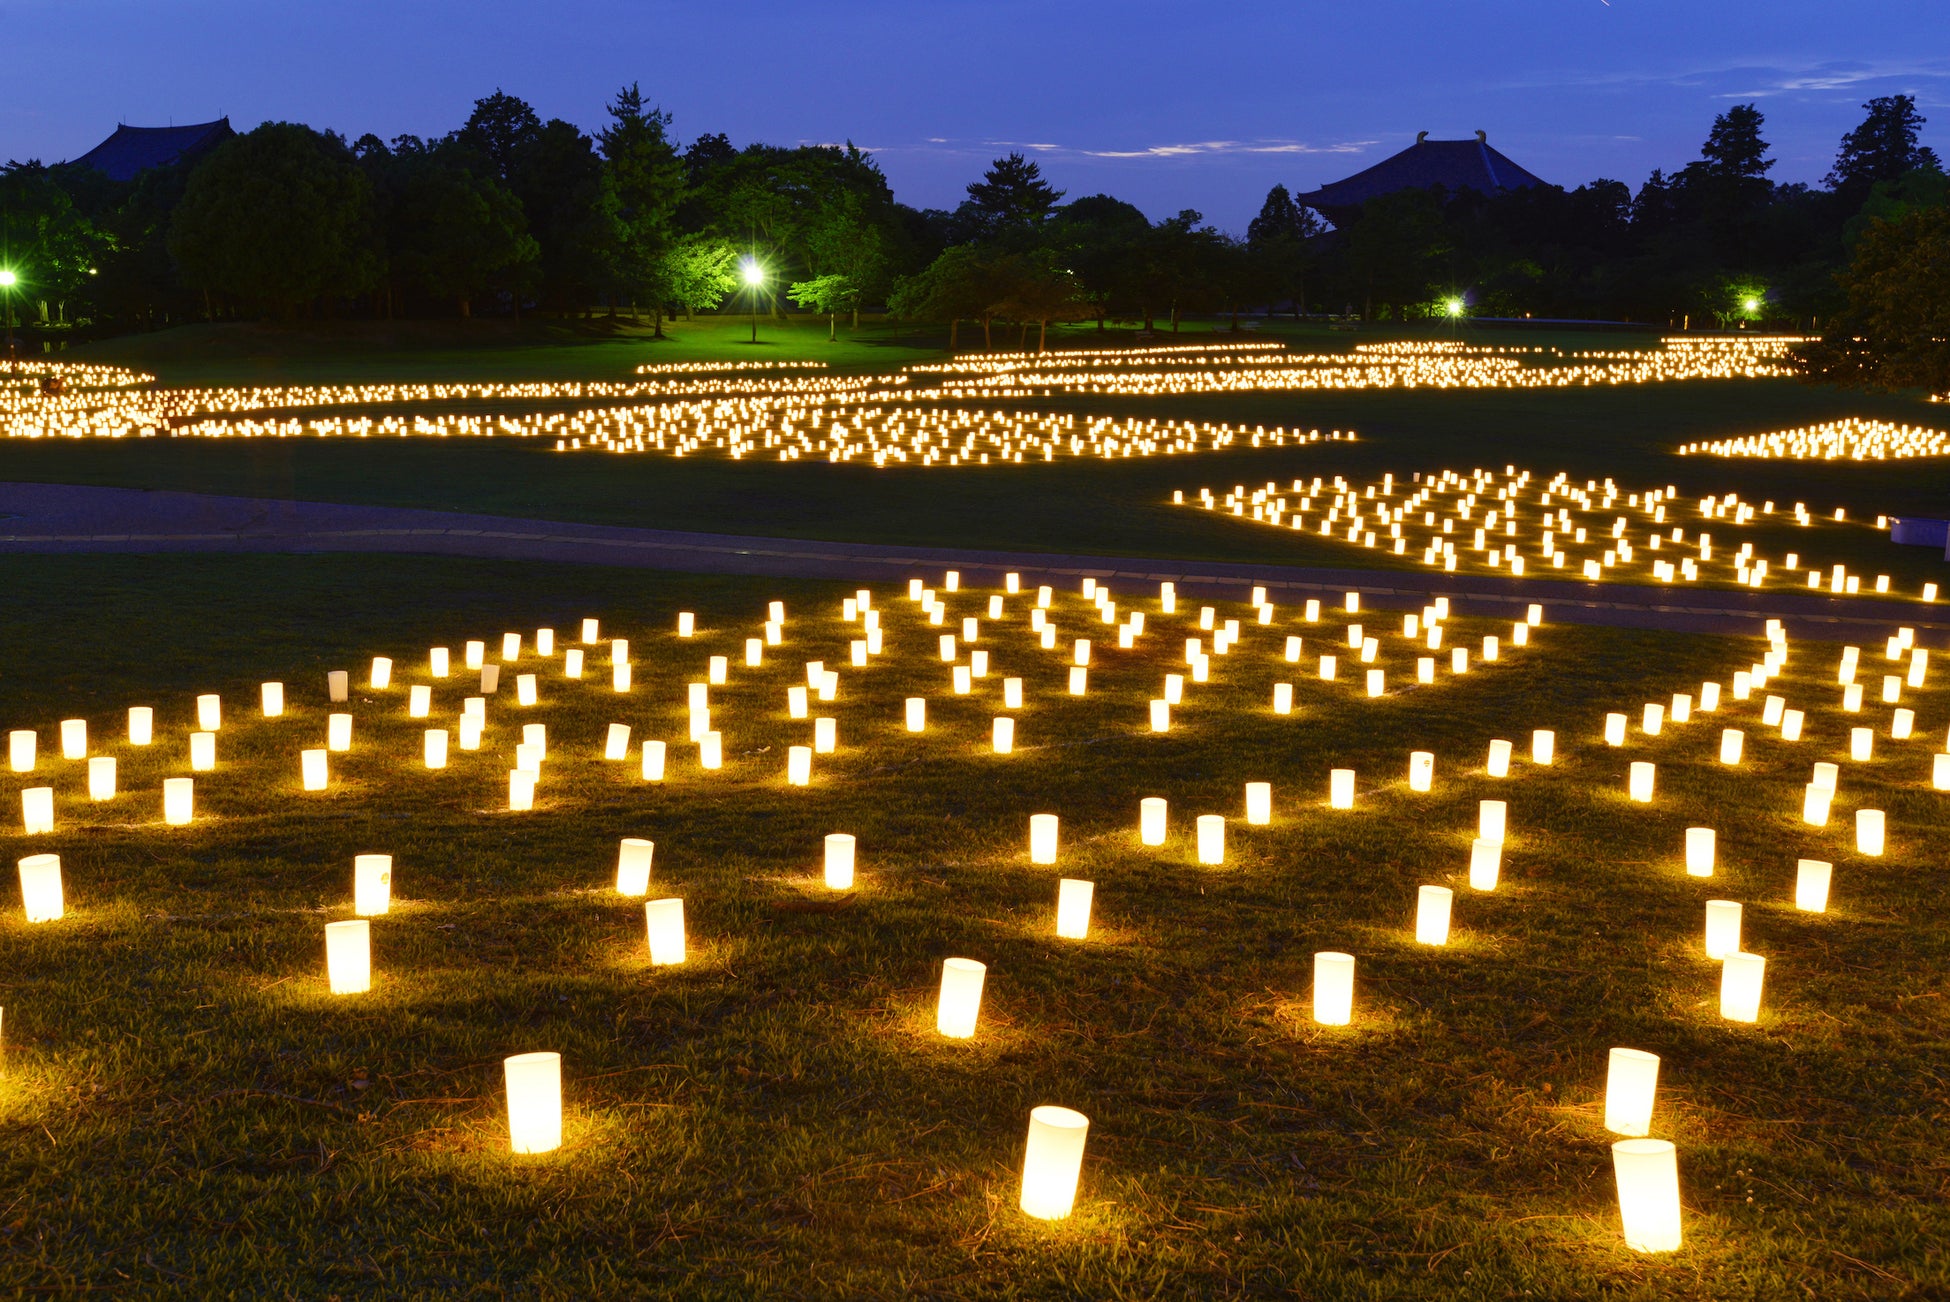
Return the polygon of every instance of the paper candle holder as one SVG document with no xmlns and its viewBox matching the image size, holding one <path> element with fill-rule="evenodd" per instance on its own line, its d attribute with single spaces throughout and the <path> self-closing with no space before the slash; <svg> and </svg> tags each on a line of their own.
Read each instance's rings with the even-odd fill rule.
<svg viewBox="0 0 1950 1302">
<path fill-rule="evenodd" d="M 977 1025 L 987 966 L 975 960 L 952 957 L 944 960 L 937 1010 L 937 1030 L 945 1038 L 972 1039 Z"/>
<path fill-rule="evenodd" d="M 393 857 L 389 854 L 361 854 L 354 857 L 354 913 L 362 917 L 386 915 L 390 909 Z"/>
<path fill-rule="evenodd" d="M 518 1154 L 532 1154 L 553 1151 L 562 1145 L 562 1126 L 561 1056 L 553 1052 L 535 1052 L 508 1057 L 504 1063 L 510 1142 L 512 1151 Z"/>
<path fill-rule="evenodd" d="M 1351 1024 L 1351 1016 L 1356 960 L 1351 954 L 1324 950 L 1314 955 L 1313 1018 L 1321 1025 L 1344 1026 Z"/>
<path fill-rule="evenodd" d="M 1032 1109 L 1025 1154 L 1019 1204 L 1024 1213 L 1040 1219 L 1059 1220 L 1068 1217 L 1073 1209 L 1089 1123 L 1085 1115 L 1067 1108 L 1045 1105 Z"/>
</svg>

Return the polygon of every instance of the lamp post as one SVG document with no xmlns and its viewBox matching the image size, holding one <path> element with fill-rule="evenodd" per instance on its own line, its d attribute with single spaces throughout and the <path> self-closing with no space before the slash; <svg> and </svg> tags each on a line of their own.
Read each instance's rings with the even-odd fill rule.
<svg viewBox="0 0 1950 1302">
<path fill-rule="evenodd" d="M 6 304 L 7 351 L 10 370 L 17 372 L 17 360 L 14 335 L 14 292 L 18 282 L 18 275 L 10 268 L 0 268 L 0 292 L 4 293 Z"/>
<path fill-rule="evenodd" d="M 765 272 L 754 256 L 748 256 L 743 262 L 742 277 L 750 293 L 751 317 L 751 343 L 756 344 L 756 312 L 758 291 L 765 278 Z"/>
</svg>

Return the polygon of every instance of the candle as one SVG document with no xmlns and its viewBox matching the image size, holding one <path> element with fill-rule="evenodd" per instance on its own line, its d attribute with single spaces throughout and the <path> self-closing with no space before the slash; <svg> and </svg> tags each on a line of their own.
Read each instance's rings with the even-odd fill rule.
<svg viewBox="0 0 1950 1302">
<path fill-rule="evenodd" d="M 1042 1219 L 1057 1220 L 1071 1215 L 1085 1144 L 1089 1118 L 1066 1107 L 1038 1106 L 1031 1113 L 1019 1203 L 1025 1214 Z"/>
<path fill-rule="evenodd" d="M 978 961 L 952 957 L 944 960 L 937 1012 L 937 1031 L 946 1038 L 972 1039 L 976 1028 L 986 972 L 986 966 Z"/>
<path fill-rule="evenodd" d="M 1350 1024 L 1356 959 L 1348 953 L 1324 951 L 1314 954 L 1313 1016 L 1316 1022 L 1323 1025 L 1345 1026 Z"/>
</svg>

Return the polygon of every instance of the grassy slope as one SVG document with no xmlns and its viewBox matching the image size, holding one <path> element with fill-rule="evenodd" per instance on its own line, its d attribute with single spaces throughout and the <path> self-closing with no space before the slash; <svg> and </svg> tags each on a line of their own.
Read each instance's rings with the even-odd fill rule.
<svg viewBox="0 0 1950 1302">
<path fill-rule="evenodd" d="M 409 558 L 27 558 L 9 561 L 13 635 L 0 648 L 6 727 L 85 713 L 132 793 L 98 809 L 72 800 L 81 766 L 53 762 L 63 828 L 8 848 L 62 853 L 72 914 L 52 927 L 3 917 L 9 1077 L 1 1088 L 7 1288 L 174 1287 L 217 1293 L 1103 1296 L 1294 1291 L 1315 1296 L 1885 1297 L 1943 1292 L 1944 965 L 1941 798 L 1923 788 L 1949 710 L 1937 685 L 1914 700 L 1926 737 L 1846 768 L 1834 829 L 1808 830 L 1790 814 L 1814 758 L 1841 758 L 1826 649 L 1795 663 L 1784 691 L 1812 714 L 1807 742 L 1766 741 L 1750 706 L 1611 752 L 1596 743 L 1600 713 L 1726 677 L 1758 652 L 1729 641 L 1556 628 L 1498 669 L 1373 704 L 1278 661 L 1278 632 L 1252 631 L 1163 739 L 1132 730 L 1181 633 L 1159 615 L 1145 652 L 1099 651 L 1089 699 L 1060 696 L 1061 657 L 999 638 L 996 670 L 1030 677 L 1017 757 L 986 754 L 987 699 L 954 701 L 907 604 L 887 601 L 898 659 L 843 676 L 840 754 L 809 792 L 782 787 L 783 746 L 804 739 L 778 705 L 802 658 L 840 659 L 835 587 Z M 639 692 L 545 690 L 552 756 L 537 813 L 497 813 L 518 709 L 497 699 L 487 749 L 437 776 L 420 772 L 403 690 L 357 692 L 358 747 L 325 797 L 296 792 L 296 750 L 322 734 L 322 671 L 389 652 L 409 683 L 423 647 L 592 615 L 634 640 Z M 1600 1102 L 1605 1047 L 1619 1042 L 1665 1055 L 1657 1133 L 1680 1144 L 1689 1245 L 1674 1258 L 1636 1258 L 1618 1244 Z M 719 693 L 733 767 L 705 778 L 675 744 L 671 782 L 654 790 L 587 756 L 609 720 L 677 741 L 684 682 L 712 651 L 734 651 L 774 596 L 796 616 L 769 666 Z M 1079 1215 L 1047 1228 L 1011 1210 L 1026 1109 L 1065 1101 L 1094 1118 Z M 374 848 L 397 855 L 396 912 L 374 923 L 377 990 L 354 1001 L 325 994 L 318 929 L 346 913 L 350 856 Z M 500 1117 L 499 1056 L 542 1046 L 564 1052 L 570 1123 L 561 1155 L 512 1160 Z M 1734 1028 L 1714 1016 L 1715 969 L 1695 951 L 1706 896 L 1746 900 L 1748 946 L 1771 957 L 1763 1022 Z M 657 888 L 686 896 L 695 948 L 683 970 L 645 966 L 640 908 L 606 891 L 619 835 L 658 839 Z M 224 771 L 198 780 L 204 824 L 169 832 L 153 823 L 160 776 L 177 770 L 193 693 L 225 694 Z M 1055 873 L 1023 862 L 1022 828 L 1035 809 L 1064 816 L 1064 872 L 1098 881 L 1096 933 L 1081 945 L 1048 936 Z M 964 1047 L 933 1038 L 931 982 L 950 952 L 991 963 L 981 1036 Z M 1275 783 L 1276 825 L 1233 829 L 1227 866 L 1194 868 L 1186 835 L 1193 813 L 1235 813 L 1244 780 Z M 1324 947 L 1360 955 L 1359 1024 L 1328 1032 L 1306 1020 L 1311 952 Z M 1480 796 L 1512 802 L 1505 886 L 1481 897 L 1460 882 Z M 814 913 L 818 836 L 843 827 L 862 839 L 862 887 L 850 909 Z M 1474 771 L 1489 737 L 1557 727 L 1562 763 L 1496 783 Z M 1415 947 L 1405 932 L 1419 883 L 1457 886 L 1457 937 L 1445 950 Z M 1818 918 L 1789 907 L 1795 857 L 1836 860 L 1835 908 Z M 1875 862 L 1848 850 L 1847 811 L 1860 802 L 1890 811 L 1893 853 Z M 1684 826 L 1718 826 L 1724 866 L 1706 883 L 1675 864 Z M 1163 853 L 1136 846 L 1135 802 L 1148 793 L 1170 798 L 1176 835 Z M 162 742 L 141 757 L 114 740 L 125 704 L 156 704 Z M 1362 773 L 1362 809 L 1337 815 L 1317 803 L 1332 765 Z M 1659 803 L 1627 805 L 1622 772 L 1637 757 L 1660 763 Z M 1711 762 L 1720 724 L 1747 726 L 1752 761 L 1736 774 Z M 1438 753 L 1437 791 L 1414 797 L 1398 781 L 1411 747 Z M 917 740 L 892 726 L 904 694 L 930 695 L 936 728 Z M 291 718 L 250 719 L 256 681 L 287 681 Z M 1281 720 L 1262 708 L 1275 677 L 1299 682 L 1300 713 Z M 709 637 L 683 645 L 666 633 L 674 608 L 698 609 Z"/>
</svg>

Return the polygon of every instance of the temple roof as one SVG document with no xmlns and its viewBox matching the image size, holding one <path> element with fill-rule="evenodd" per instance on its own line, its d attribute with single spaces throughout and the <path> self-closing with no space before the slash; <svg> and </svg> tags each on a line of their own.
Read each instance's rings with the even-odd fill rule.
<svg viewBox="0 0 1950 1302">
<path fill-rule="evenodd" d="M 138 127 L 120 124 L 110 137 L 74 161 L 73 165 L 89 167 L 117 181 L 132 180 L 142 172 L 209 149 L 236 134 L 225 117 L 211 122 L 170 127 Z"/>
<path fill-rule="evenodd" d="M 1336 209 L 1347 212 L 1376 197 L 1400 191 L 1441 187 L 1453 193 L 1467 188 L 1488 195 L 1548 184 L 1488 145 L 1483 131 L 1470 140 L 1429 140 L 1423 131 L 1412 146 L 1354 175 L 1295 196 L 1297 202 L 1333 216 Z"/>
</svg>

